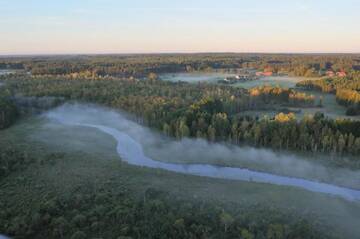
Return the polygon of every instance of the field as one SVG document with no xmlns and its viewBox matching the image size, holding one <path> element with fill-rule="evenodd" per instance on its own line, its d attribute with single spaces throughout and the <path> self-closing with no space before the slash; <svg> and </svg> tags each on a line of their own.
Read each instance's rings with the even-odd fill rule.
<svg viewBox="0 0 360 239">
<path fill-rule="evenodd" d="M 86 128 L 65 126 L 48 122 L 47 119 L 37 117 L 23 120 L 11 128 L 1 132 L 0 143 L 5 141 L 18 142 L 18 146 L 27 145 L 29 152 L 36 155 L 56 155 L 51 164 L 37 165 L 33 166 L 27 170 L 12 174 L 0 182 L 0 197 L 4 198 L 4 203 L 15 202 L 19 210 L 36 210 L 41 203 L 57 195 L 65 198 L 71 196 L 85 186 L 95 191 L 110 187 L 113 192 L 127 190 L 136 197 L 141 196 L 148 187 L 166 191 L 181 198 L 204 201 L 215 201 L 232 205 L 259 205 L 267 207 L 290 210 L 301 215 L 305 215 L 309 218 L 316 217 L 332 226 L 337 228 L 340 233 L 360 233 L 359 224 L 360 207 L 359 203 L 351 203 L 338 198 L 334 198 L 289 187 L 283 187 L 254 183 L 250 183 L 220 180 L 170 173 L 166 171 L 135 167 L 122 163 L 115 152 L 115 141 L 110 137 L 96 130 Z M 6 191 L 6 198 L 2 194 Z"/>
<path fill-rule="evenodd" d="M 175 82 L 182 81 L 191 83 L 202 82 L 216 83 L 218 80 L 222 80 L 226 77 L 234 76 L 237 74 L 225 73 L 220 73 L 216 72 L 212 73 L 206 73 L 200 72 L 198 73 L 181 73 L 165 74 L 161 74 L 160 77 L 163 80 Z M 244 82 L 233 84 L 234 87 L 240 87 L 249 89 L 261 85 L 268 85 L 275 86 L 286 87 L 290 88 L 295 87 L 296 83 L 304 79 L 305 78 L 297 77 L 276 76 L 272 77 L 263 77 L 258 80 Z"/>
<path fill-rule="evenodd" d="M 217 83 L 218 80 L 222 80 L 227 77 L 231 76 L 235 76 L 235 74 L 225 73 L 175 73 L 173 74 L 161 74 L 160 77 L 161 80 L 176 82 L 181 81 L 191 83 L 205 82 L 212 83 Z"/>
<path fill-rule="evenodd" d="M 298 77 L 278 76 L 275 76 L 271 77 L 263 77 L 258 80 L 234 84 L 234 86 L 245 88 L 247 88 L 247 89 L 262 85 L 278 86 L 288 88 L 294 88 L 296 84 L 297 83 L 304 79 L 305 78 Z"/>
<path fill-rule="evenodd" d="M 306 115 L 313 115 L 317 112 L 321 112 L 331 118 L 347 118 L 356 120 L 360 120 L 360 116 L 345 116 L 346 107 L 339 105 L 336 101 L 335 95 L 314 91 L 304 91 L 298 88 L 297 91 L 304 92 L 315 96 L 317 104 L 322 97 L 322 107 L 304 108 L 287 108 L 297 113 L 295 114 L 299 119 Z M 234 74 L 218 73 L 178 73 L 174 74 L 164 74 L 159 76 L 163 80 L 176 82 L 181 81 L 192 83 L 203 82 L 214 83 L 228 76 L 234 76 Z M 296 83 L 306 79 L 301 77 L 279 76 L 274 76 L 272 77 L 264 77 L 257 80 L 233 84 L 232 87 L 239 87 L 249 89 L 255 87 L 264 85 L 284 87 L 285 88 L 296 88 Z M 282 111 L 283 107 L 276 107 L 272 109 L 266 109 L 258 111 L 246 111 L 241 113 L 241 115 L 249 115 L 262 117 L 264 114 L 272 117 Z"/>
</svg>

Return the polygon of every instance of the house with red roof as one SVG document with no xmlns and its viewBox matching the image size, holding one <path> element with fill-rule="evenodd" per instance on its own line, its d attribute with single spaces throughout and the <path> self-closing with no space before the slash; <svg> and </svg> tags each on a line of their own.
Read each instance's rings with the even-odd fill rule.
<svg viewBox="0 0 360 239">
<path fill-rule="evenodd" d="M 266 71 L 264 72 L 256 72 L 256 76 L 272 76 L 273 74 L 274 73 L 270 71 Z"/>
<path fill-rule="evenodd" d="M 337 77 L 341 77 L 342 78 L 347 76 L 346 72 L 342 71 L 336 73 Z"/>
<path fill-rule="evenodd" d="M 273 72 L 269 71 L 268 72 L 264 72 L 263 75 L 264 76 L 272 76 L 273 74 Z"/>
</svg>

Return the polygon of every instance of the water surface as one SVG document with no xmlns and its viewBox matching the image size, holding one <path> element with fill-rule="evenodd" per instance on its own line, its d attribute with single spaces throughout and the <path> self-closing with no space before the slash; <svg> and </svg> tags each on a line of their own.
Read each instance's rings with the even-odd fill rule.
<svg viewBox="0 0 360 239">
<path fill-rule="evenodd" d="M 188 139 L 189 145 L 183 142 L 173 142 L 169 139 L 165 149 L 160 147 L 155 150 L 162 151 L 166 151 L 165 155 L 178 154 L 172 148 L 185 152 L 179 155 L 187 159 L 187 153 L 191 157 L 197 156 L 203 158 L 212 157 L 207 154 L 208 151 L 211 155 L 220 154 L 224 157 L 231 156 L 238 156 L 240 161 L 250 162 L 254 160 L 255 163 L 267 165 L 268 166 L 263 168 L 279 167 L 296 175 L 303 175 L 303 177 L 295 177 L 284 175 L 275 174 L 270 172 L 254 170 L 250 168 L 217 166 L 205 163 L 178 163 L 159 161 L 152 158 L 144 152 L 144 145 L 151 145 L 154 149 L 159 142 L 154 134 L 150 133 L 141 126 L 125 118 L 116 112 L 105 110 L 101 108 L 77 105 L 76 106 L 66 105 L 48 113 L 47 117 L 63 124 L 84 127 L 94 128 L 112 136 L 117 142 L 117 151 L 121 159 L 130 164 L 143 167 L 158 168 L 174 172 L 207 177 L 227 179 L 294 187 L 303 189 L 314 192 L 323 193 L 344 198 L 348 200 L 360 200 L 360 191 L 356 189 L 323 182 L 305 177 L 312 169 L 315 174 L 325 174 L 326 168 L 294 158 L 290 158 L 282 155 L 278 161 L 276 155 L 268 151 L 257 150 L 255 154 L 250 150 L 244 149 L 238 147 L 234 150 L 218 144 L 209 145 L 204 141 L 199 141 Z M 351 180 L 355 180 L 354 184 L 358 186 L 359 180 L 359 172 L 339 171 L 334 178 L 342 178 Z M 151 140 L 151 144 L 146 142 Z M 253 160 L 248 158 L 255 157 Z"/>
<path fill-rule="evenodd" d="M 285 186 L 292 186 L 297 187 L 314 192 L 324 193 L 342 197 L 348 200 L 360 200 L 360 191 L 337 186 L 298 178 L 294 178 L 253 171 L 248 169 L 215 166 L 206 164 L 175 164 L 156 161 L 146 156 L 143 151 L 142 146 L 128 135 L 113 128 L 100 125 L 84 124 L 79 124 L 79 125 L 98 129 L 112 136 L 117 142 L 117 151 L 120 157 L 128 163 L 133 165 L 154 168 L 158 168 L 170 171 L 193 175 L 236 180 L 251 182 L 266 183 Z"/>
</svg>

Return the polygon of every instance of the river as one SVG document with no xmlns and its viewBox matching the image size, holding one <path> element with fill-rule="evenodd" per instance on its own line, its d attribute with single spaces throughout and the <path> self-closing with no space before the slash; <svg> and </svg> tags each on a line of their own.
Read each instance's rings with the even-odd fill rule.
<svg viewBox="0 0 360 239">
<path fill-rule="evenodd" d="M 109 112 L 105 110 L 88 107 L 76 106 L 65 106 L 58 109 L 47 114 L 47 117 L 58 122 L 63 124 L 93 128 L 112 136 L 117 142 L 117 152 L 122 160 L 132 165 L 144 167 L 163 169 L 169 171 L 186 174 L 200 176 L 215 178 L 253 182 L 285 186 L 295 187 L 314 192 L 323 193 L 335 196 L 338 196 L 350 201 L 360 201 L 360 191 L 345 187 L 338 186 L 334 184 L 325 183 L 310 179 L 279 175 L 267 172 L 262 172 L 248 168 L 216 166 L 209 164 L 173 163 L 158 161 L 151 158 L 145 153 L 143 146 L 134 135 L 139 134 L 140 131 L 135 131 L 138 129 L 131 129 L 135 123 L 124 118 L 115 112 Z M 115 122 L 122 122 L 123 126 L 119 129 L 108 122 L 105 118 L 110 118 Z M 96 120 L 96 118 L 104 118 L 103 120 Z"/>
<path fill-rule="evenodd" d="M 17 71 L 11 70 L 0 70 L 0 77 L 2 75 L 6 75 L 15 73 Z"/>
<path fill-rule="evenodd" d="M 141 166 L 152 168 L 158 168 L 174 172 L 182 173 L 186 174 L 216 178 L 246 181 L 251 182 L 266 183 L 285 186 L 292 186 L 301 188 L 309 191 L 329 194 L 342 197 L 348 200 L 360 200 L 360 191 L 328 184 L 302 179 L 282 176 L 266 173 L 254 171 L 247 169 L 215 166 L 206 164 L 175 164 L 156 161 L 146 156 L 140 144 L 128 135 L 116 129 L 100 125 L 84 124 L 78 124 L 78 125 L 97 129 L 112 136 L 117 142 L 117 151 L 119 155 L 123 160 L 132 165 Z"/>
</svg>

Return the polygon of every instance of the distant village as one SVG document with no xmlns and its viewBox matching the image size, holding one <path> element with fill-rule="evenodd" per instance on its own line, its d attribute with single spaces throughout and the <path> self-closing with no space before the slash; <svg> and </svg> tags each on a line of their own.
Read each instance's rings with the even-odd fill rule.
<svg viewBox="0 0 360 239">
<path fill-rule="evenodd" d="M 235 76 L 230 76 L 218 81 L 219 83 L 226 84 L 235 84 L 235 83 L 251 81 L 258 80 L 262 77 L 267 77 L 276 75 L 277 76 L 280 74 L 275 74 L 271 71 L 265 70 L 261 72 L 256 70 L 257 69 L 242 69 L 240 73 Z"/>
<path fill-rule="evenodd" d="M 283 73 L 275 73 L 272 71 L 268 69 L 264 69 L 264 71 L 259 71 L 255 69 L 243 69 L 236 75 L 227 77 L 218 81 L 218 83 L 227 84 L 235 84 L 241 82 L 246 82 L 250 81 L 259 80 L 264 77 L 279 76 L 284 76 L 287 74 Z M 346 72 L 342 70 L 341 71 L 325 70 L 320 70 L 319 72 L 319 76 L 332 78 L 333 77 L 338 77 L 342 78 L 347 76 Z"/>
<path fill-rule="evenodd" d="M 332 77 L 346 77 L 347 75 L 348 74 L 344 71 L 340 71 L 336 72 L 331 70 L 326 70 L 328 71 L 321 71 L 320 70 L 319 75 L 323 76 Z"/>
</svg>

